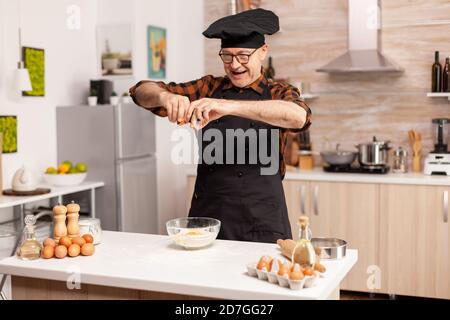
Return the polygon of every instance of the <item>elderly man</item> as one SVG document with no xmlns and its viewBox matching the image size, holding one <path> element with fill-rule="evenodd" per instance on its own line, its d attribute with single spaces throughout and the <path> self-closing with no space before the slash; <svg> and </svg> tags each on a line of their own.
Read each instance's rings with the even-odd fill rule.
<svg viewBox="0 0 450 320">
<path fill-rule="evenodd" d="M 273 34 L 279 30 L 279 19 L 273 12 L 262 9 L 255 9 L 222 18 L 211 24 L 202 34 L 208 38 L 221 38 L 221 48 L 219 55 L 223 63 L 226 77 L 205 76 L 200 79 L 185 83 L 169 83 L 146 81 L 140 81 L 130 89 L 131 96 L 137 105 L 148 109 L 160 116 L 167 116 L 170 121 L 180 124 L 189 123 L 203 134 L 199 142 L 202 152 L 211 151 L 211 144 L 216 143 L 212 156 L 216 161 L 203 161 L 198 164 L 196 182 L 189 215 L 217 218 L 222 222 L 219 238 L 245 241 L 274 242 L 281 238 L 292 238 L 282 183 L 285 171 L 285 163 L 283 157 L 288 131 L 298 131 L 307 129 L 311 123 L 311 112 L 307 105 L 303 102 L 297 89 L 285 83 L 269 80 L 265 76 L 262 64 L 268 53 L 268 46 L 265 42 L 265 34 Z M 261 155 L 261 150 L 268 147 L 275 156 L 277 165 L 275 172 L 263 171 L 268 165 L 267 161 L 260 158 L 255 161 L 255 154 Z M 239 139 L 246 142 L 239 149 L 233 144 Z M 222 137 L 218 138 L 217 133 L 221 133 Z M 220 141 L 226 142 L 221 146 Z M 250 149 L 258 151 L 252 153 Z"/>
</svg>

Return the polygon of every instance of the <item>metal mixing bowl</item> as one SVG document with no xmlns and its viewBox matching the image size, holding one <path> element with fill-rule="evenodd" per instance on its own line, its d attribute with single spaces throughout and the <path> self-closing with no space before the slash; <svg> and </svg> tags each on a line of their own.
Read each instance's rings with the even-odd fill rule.
<svg viewBox="0 0 450 320">
<path fill-rule="evenodd" d="M 311 242 L 314 248 L 320 249 L 320 253 L 319 257 L 322 259 L 326 259 L 331 260 L 344 258 L 346 254 L 346 249 L 347 243 L 345 240 L 334 238 L 311 238 Z"/>
</svg>

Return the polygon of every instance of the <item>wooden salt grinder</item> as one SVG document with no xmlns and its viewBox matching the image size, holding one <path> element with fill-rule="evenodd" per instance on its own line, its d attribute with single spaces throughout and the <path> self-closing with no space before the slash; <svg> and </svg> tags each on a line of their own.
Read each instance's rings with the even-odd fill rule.
<svg viewBox="0 0 450 320">
<path fill-rule="evenodd" d="M 79 216 L 80 206 L 72 201 L 71 203 L 67 205 L 67 214 L 68 222 L 67 226 L 68 236 L 71 238 L 79 237 L 80 235 L 80 229 L 78 220 Z"/>
<path fill-rule="evenodd" d="M 54 225 L 53 236 L 56 241 L 59 241 L 60 238 L 67 235 L 66 219 L 67 207 L 60 204 L 59 204 L 53 207 L 53 215 Z"/>
</svg>

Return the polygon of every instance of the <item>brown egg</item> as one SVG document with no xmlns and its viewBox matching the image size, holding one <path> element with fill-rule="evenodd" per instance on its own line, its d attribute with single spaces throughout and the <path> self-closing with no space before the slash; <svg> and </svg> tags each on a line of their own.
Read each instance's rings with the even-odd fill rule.
<svg viewBox="0 0 450 320">
<path fill-rule="evenodd" d="M 66 246 L 62 245 L 57 245 L 54 251 L 56 257 L 60 259 L 66 257 L 67 253 L 67 249 Z"/>
<path fill-rule="evenodd" d="M 295 264 L 292 271 L 289 274 L 289 279 L 294 280 L 301 280 L 305 277 L 304 276 L 303 272 L 302 272 L 299 264 Z"/>
<path fill-rule="evenodd" d="M 310 267 L 305 267 L 307 268 L 302 268 L 302 273 L 303 271 L 304 275 L 309 276 L 313 276 L 314 274 L 314 270 Z"/>
<path fill-rule="evenodd" d="M 76 237 L 72 239 L 72 244 L 77 244 L 81 247 L 86 243 L 85 239 L 81 237 Z"/>
<path fill-rule="evenodd" d="M 56 241 L 50 238 L 47 238 L 43 243 L 44 247 L 50 246 L 54 248 L 54 246 L 55 248 L 57 244 Z"/>
<path fill-rule="evenodd" d="M 63 245 L 67 248 L 72 244 L 72 240 L 71 238 L 67 236 L 62 236 L 64 237 L 61 237 L 59 241 L 59 245 Z"/>
<path fill-rule="evenodd" d="M 70 246 L 68 249 L 68 255 L 71 257 L 75 257 L 79 255 L 81 250 L 80 245 L 79 245 L 75 243 L 71 245 Z"/>
<path fill-rule="evenodd" d="M 43 251 L 42 249 L 41 255 L 43 258 L 48 259 L 52 258 L 54 256 L 55 248 L 53 246 L 49 245 L 45 246 L 44 245 Z"/>
<path fill-rule="evenodd" d="M 270 267 L 272 259 L 270 256 L 262 256 L 259 261 L 257 265 L 257 269 L 260 270 L 262 270 L 264 268 L 267 270 L 265 271 L 270 271 Z"/>
<path fill-rule="evenodd" d="M 286 262 L 285 263 L 280 265 L 278 273 L 279 277 L 280 276 L 288 275 L 290 270 L 290 263 Z"/>
<path fill-rule="evenodd" d="M 81 254 L 85 256 L 89 256 L 93 255 L 93 254 L 95 250 L 94 245 L 91 243 L 85 243 L 81 248 Z"/>
<path fill-rule="evenodd" d="M 93 243 L 94 241 L 94 239 L 92 235 L 90 234 L 85 234 L 81 237 L 87 242 L 85 243 Z"/>
</svg>

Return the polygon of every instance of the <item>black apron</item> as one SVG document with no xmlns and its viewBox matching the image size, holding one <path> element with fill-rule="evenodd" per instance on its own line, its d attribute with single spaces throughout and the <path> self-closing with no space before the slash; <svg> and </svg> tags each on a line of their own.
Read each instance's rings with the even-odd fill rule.
<svg viewBox="0 0 450 320">
<path fill-rule="evenodd" d="M 246 144 L 246 164 L 213 164 L 199 163 L 197 170 L 197 177 L 189 213 L 189 217 L 211 217 L 221 221 L 221 228 L 218 239 L 275 243 L 277 239 L 292 239 L 282 182 L 281 174 L 278 168 L 276 175 L 261 175 L 261 169 L 264 165 L 259 162 L 255 165 L 248 162 L 250 145 Z M 234 116 L 225 116 L 217 120 L 211 122 L 201 130 L 201 135 L 209 129 L 219 129 L 225 138 L 225 129 L 241 129 L 245 130 L 252 128 L 258 132 L 262 129 L 278 129 L 266 123 Z M 272 100 L 271 94 L 267 84 L 262 95 L 251 89 L 244 89 L 232 88 L 225 91 L 221 85 L 213 94 L 211 98 L 237 100 Z M 202 142 L 202 146 L 199 151 L 203 152 L 208 142 Z M 223 157 L 226 157 L 226 150 L 223 150 Z M 282 155 L 278 153 L 280 162 Z"/>
</svg>

